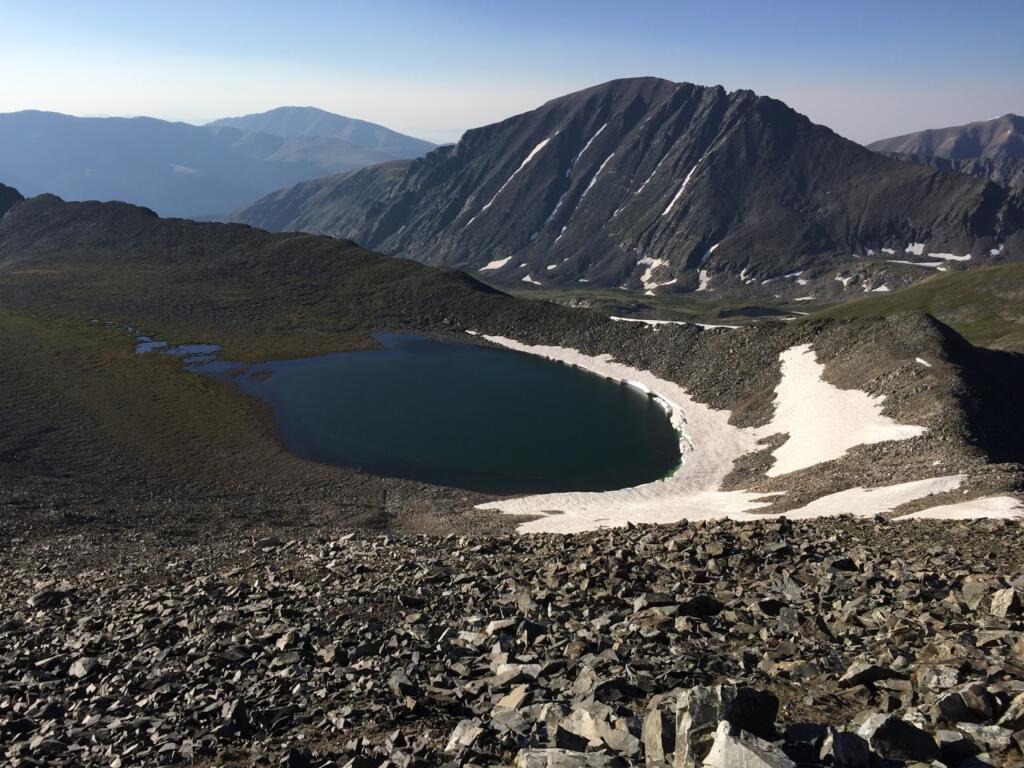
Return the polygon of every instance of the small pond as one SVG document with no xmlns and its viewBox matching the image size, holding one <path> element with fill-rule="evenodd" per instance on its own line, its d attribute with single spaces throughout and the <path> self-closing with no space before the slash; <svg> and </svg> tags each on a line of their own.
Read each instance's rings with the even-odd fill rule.
<svg viewBox="0 0 1024 768">
<path fill-rule="evenodd" d="M 527 354 L 469 343 L 456 343 L 406 335 L 379 334 L 379 349 L 249 365 L 219 359 L 217 345 L 171 346 L 140 336 L 138 351 L 180 355 L 189 371 L 230 381 L 240 390 L 269 403 L 283 444 L 294 453 L 316 461 L 359 468 L 373 473 L 498 494 L 609 490 L 641 484 L 667 475 L 679 464 L 678 436 L 663 409 L 648 394 L 575 368 Z"/>
</svg>

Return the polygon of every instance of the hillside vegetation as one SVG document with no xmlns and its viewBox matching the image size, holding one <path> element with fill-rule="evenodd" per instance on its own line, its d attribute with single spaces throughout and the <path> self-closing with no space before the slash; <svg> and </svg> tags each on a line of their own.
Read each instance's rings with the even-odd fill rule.
<svg viewBox="0 0 1024 768">
<path fill-rule="evenodd" d="M 816 316 L 846 319 L 866 319 L 889 316 L 910 311 L 926 312 L 951 326 L 975 345 L 1024 352 L 1024 264 L 1018 263 L 954 273 L 939 274 L 913 286 L 893 292 L 876 294 L 822 311 Z"/>
</svg>

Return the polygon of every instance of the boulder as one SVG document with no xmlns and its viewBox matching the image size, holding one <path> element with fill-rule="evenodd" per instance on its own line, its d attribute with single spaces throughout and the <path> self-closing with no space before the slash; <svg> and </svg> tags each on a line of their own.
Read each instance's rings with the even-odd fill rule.
<svg viewBox="0 0 1024 768">
<path fill-rule="evenodd" d="M 673 764 L 677 768 L 692 768 L 699 765 L 710 749 L 714 736 L 720 723 L 725 721 L 756 736 L 771 737 L 774 731 L 774 722 L 778 709 L 778 700 L 771 694 L 729 685 L 698 686 L 678 694 L 676 709 L 676 741 Z"/>
<path fill-rule="evenodd" d="M 933 736 L 914 725 L 896 716 L 873 715 L 864 722 L 857 734 L 867 741 L 874 752 L 886 759 L 900 761 L 931 762 L 939 757 L 939 748 Z"/>
<path fill-rule="evenodd" d="M 745 732 L 726 721 L 722 721 L 717 728 L 711 748 L 702 764 L 702 768 L 795 768 L 796 764 L 774 745 Z"/>
</svg>

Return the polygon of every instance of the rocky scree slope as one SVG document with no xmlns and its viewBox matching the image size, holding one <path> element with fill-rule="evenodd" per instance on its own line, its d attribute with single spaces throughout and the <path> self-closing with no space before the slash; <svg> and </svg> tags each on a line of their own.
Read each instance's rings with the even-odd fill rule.
<svg viewBox="0 0 1024 768">
<path fill-rule="evenodd" d="M 287 541 L 273 535 L 254 540 L 182 546 L 81 535 L 47 545 L 18 538 L 0 557 L 0 752 L 9 766 L 280 765 L 290 768 L 467 766 L 788 768 L 792 766 L 947 766 L 957 768 L 1019 765 L 1024 745 L 1024 617 L 1021 526 L 1012 523 L 890 524 L 874 520 L 649 526 L 581 535 L 481 538 L 342 535 Z"/>
<path fill-rule="evenodd" d="M 236 220 L 273 230 L 304 230 L 353 239 L 368 247 L 430 263 L 480 270 L 497 281 L 569 287 L 584 283 L 656 291 L 744 285 L 887 250 L 901 254 L 918 242 L 930 252 L 972 256 L 972 264 L 989 260 L 996 249 L 1002 259 L 1024 251 L 1024 214 L 1019 200 L 997 185 L 884 158 L 808 120 L 779 101 L 742 91 L 643 78 L 614 81 L 554 100 L 533 111 L 466 133 L 456 146 L 439 148 L 421 160 L 373 167 L 304 184 L 272 194 L 235 214 Z"/>
<path fill-rule="evenodd" d="M 995 119 L 942 129 L 931 129 L 873 142 L 868 148 L 895 158 L 924 163 L 943 171 L 965 173 L 990 180 L 1005 187 L 1024 188 L 1024 117 L 1008 114 Z"/>
</svg>

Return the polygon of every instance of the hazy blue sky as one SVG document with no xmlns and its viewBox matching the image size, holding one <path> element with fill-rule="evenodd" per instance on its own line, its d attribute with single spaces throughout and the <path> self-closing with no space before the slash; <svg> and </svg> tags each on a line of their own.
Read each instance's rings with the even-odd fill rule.
<svg viewBox="0 0 1024 768">
<path fill-rule="evenodd" d="M 782 99 L 814 119 L 858 141 L 1024 111 L 1024 0 L 815 0 L 715 0 L 708 2 L 477 0 L 314 0 L 90 1 L 0 0 L 0 112 L 32 108 L 80 114 L 146 115 L 196 122 L 284 105 L 313 105 L 438 141 L 456 139 L 464 129 L 526 111 L 555 96 L 618 77 L 645 75 L 752 90 Z"/>
</svg>

